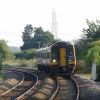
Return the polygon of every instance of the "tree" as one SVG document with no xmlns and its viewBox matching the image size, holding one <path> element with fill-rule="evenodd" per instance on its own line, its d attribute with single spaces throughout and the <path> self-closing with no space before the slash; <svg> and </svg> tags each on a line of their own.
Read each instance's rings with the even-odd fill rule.
<svg viewBox="0 0 100 100">
<path fill-rule="evenodd" d="M 21 50 L 25 50 L 33 48 L 39 48 L 45 46 L 46 46 L 54 41 L 54 37 L 49 31 L 45 31 L 41 28 L 43 27 L 38 27 L 33 29 L 31 25 L 27 25 L 24 30 L 22 38 L 24 43 L 22 47 L 21 46 Z M 32 36 L 33 34 L 34 32 L 34 36 Z"/>
<path fill-rule="evenodd" d="M 25 28 L 24 27 L 24 32 L 22 32 L 23 34 L 22 39 L 24 40 L 22 41 L 26 43 L 27 42 L 32 38 L 33 28 L 31 24 L 27 24 Z"/>
<path fill-rule="evenodd" d="M 92 63 L 100 64 L 100 40 L 98 41 L 92 42 L 89 49 L 88 50 L 87 56 L 87 60 Z"/>
<path fill-rule="evenodd" d="M 34 44 L 38 44 L 34 46 L 36 47 L 34 48 L 38 48 L 41 47 L 46 46 L 54 41 L 54 37 L 49 31 L 45 31 L 40 27 L 36 28 L 34 28 L 34 32 L 35 34 L 34 35 L 34 39 L 33 40 Z"/>
<path fill-rule="evenodd" d="M 2 68 L 2 52 L 0 52 L 0 72 Z"/>
<path fill-rule="evenodd" d="M 85 59 L 88 48 L 88 45 L 87 40 L 85 36 L 86 35 L 82 36 L 82 38 L 76 41 L 74 41 L 74 44 L 75 46 L 77 59 Z"/>
<path fill-rule="evenodd" d="M 100 44 L 99 46 L 100 34 L 100 21 L 96 20 L 97 21 L 92 21 L 86 20 L 87 25 L 88 27 L 83 29 L 83 34 L 81 38 L 82 39 L 80 39 L 76 41 L 75 42 L 76 51 L 76 55 L 79 61 L 80 60 L 81 60 L 85 62 L 86 68 L 89 67 L 90 67 L 89 70 L 91 67 L 90 66 L 95 63 L 98 64 L 100 61 L 99 57 L 100 57 L 99 51 L 100 53 L 100 46 L 99 48 Z M 80 63 L 80 66 L 82 66 L 82 63 Z"/>
<path fill-rule="evenodd" d="M 0 52 L 2 55 L 2 61 L 7 60 L 9 60 L 14 59 L 14 55 L 12 53 L 10 49 L 7 45 L 5 40 L 0 40 Z"/>
<path fill-rule="evenodd" d="M 77 54 L 79 58 L 85 58 L 88 50 L 91 43 L 91 42 L 100 40 L 100 21 L 96 20 L 95 22 L 93 21 L 89 22 L 91 21 L 87 20 L 86 21 L 88 28 L 84 28 L 83 30 L 83 34 L 81 38 L 82 39 L 80 39 L 77 41 L 75 41 L 75 45 Z"/>
<path fill-rule="evenodd" d="M 24 43 L 22 47 L 21 46 L 21 50 L 29 49 L 30 48 L 30 44 L 32 40 L 33 28 L 31 24 L 27 24 L 25 28 L 24 27 L 24 32 L 21 33 L 23 34 L 22 37 Z"/>
<path fill-rule="evenodd" d="M 88 27 L 87 29 L 83 29 L 83 33 L 86 35 L 88 43 L 89 42 L 96 41 L 100 39 L 100 21 L 96 20 L 96 22 L 92 21 L 91 22 L 88 20 L 86 20 Z"/>
<path fill-rule="evenodd" d="M 100 82 L 100 40 L 98 41 L 92 42 L 90 48 L 88 49 L 88 53 L 86 59 L 87 57 L 87 62 L 93 65 L 91 66 L 94 67 L 98 70 L 96 70 L 97 72 L 97 80 L 99 80 Z M 94 74 L 94 71 L 93 72 Z M 95 78 L 95 77 L 94 76 L 94 78 Z"/>
<path fill-rule="evenodd" d="M 15 53 L 16 59 L 25 59 L 29 60 L 30 59 L 34 59 L 35 54 L 36 50 L 34 49 L 30 49 L 26 50 L 23 50 L 19 52 Z"/>
</svg>

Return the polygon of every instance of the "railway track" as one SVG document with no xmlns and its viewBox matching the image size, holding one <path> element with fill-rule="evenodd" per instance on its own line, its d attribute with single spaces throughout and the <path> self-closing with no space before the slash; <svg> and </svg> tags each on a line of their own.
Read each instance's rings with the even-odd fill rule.
<svg viewBox="0 0 100 100">
<path fill-rule="evenodd" d="M 12 94 L 13 99 L 11 99 L 12 100 L 78 100 L 79 96 L 79 89 L 74 79 L 73 78 L 69 79 L 64 77 L 59 77 L 55 78 L 51 77 L 44 73 L 42 73 L 38 71 L 34 70 L 36 71 L 33 71 L 29 69 L 24 69 L 25 72 L 31 72 L 31 71 L 35 73 L 36 76 L 37 74 L 39 81 L 38 79 L 38 83 L 37 84 L 30 87 L 30 90 L 27 89 L 27 92 L 24 91 L 23 93 L 22 91 L 20 97 L 19 95 L 15 95 L 15 96 Z M 22 71 L 22 69 L 17 69 L 19 68 L 15 69 L 16 70 L 18 70 Z M 1 100 L 10 100 L 10 99 L 0 99 Z M 16 94 L 16 90 L 12 92 L 14 93 L 15 94 Z"/>
<path fill-rule="evenodd" d="M 23 77 L 21 73 L 15 72 L 10 71 L 2 70 L 2 80 L 0 80 L 0 96 L 4 94 L 5 93 L 6 93 L 12 88 L 19 84 L 23 79 Z"/>
<path fill-rule="evenodd" d="M 71 79 L 64 78 L 60 79 L 56 79 L 58 80 L 51 78 L 53 77 L 46 78 L 46 75 L 45 78 L 41 80 L 35 91 L 25 99 L 22 100 L 78 100 L 79 98 L 79 90 L 77 85 L 75 81 L 73 81 L 75 80 L 71 78 Z"/>
<path fill-rule="evenodd" d="M 27 94 L 31 92 L 30 91 L 38 84 L 38 77 L 35 75 L 31 73 L 25 72 L 20 71 L 23 75 L 24 76 L 21 82 L 18 82 L 20 83 L 6 91 L 0 95 L 0 100 L 23 100 L 21 99 L 26 98 Z M 13 70 L 15 72 L 19 72 L 17 69 L 17 71 Z M 10 69 L 5 69 L 8 70 L 12 70 Z"/>
<path fill-rule="evenodd" d="M 69 79 L 68 78 L 58 77 L 57 79 L 59 86 L 54 94 L 49 100 L 78 100 L 79 98 L 79 89 L 77 85 L 77 84 L 73 78 Z"/>
<path fill-rule="evenodd" d="M 15 99 L 16 100 L 48 100 L 54 97 L 52 96 L 55 95 L 56 95 L 57 91 L 57 87 L 58 89 L 59 85 L 55 79 L 51 77 L 44 73 L 42 73 L 38 71 L 35 70 L 34 72 L 36 76 L 37 75 L 39 78 L 38 85 L 34 88 L 32 89 L 31 87 L 31 91 L 26 94 L 27 93 L 24 93 L 20 96 Z M 25 72 L 30 72 L 33 70 L 28 69 L 24 69 Z M 17 68 L 15 70 L 21 71 L 23 69 Z M 12 70 L 14 70 L 13 68 Z"/>
<path fill-rule="evenodd" d="M 35 88 L 32 92 L 31 90 L 31 93 L 27 96 L 28 97 L 22 100 L 49 100 L 56 90 L 56 83 L 55 79 L 54 79 L 51 77 L 50 77 L 46 74 L 38 72 L 35 73 L 39 75 L 37 75 L 39 78 L 39 83 Z"/>
</svg>

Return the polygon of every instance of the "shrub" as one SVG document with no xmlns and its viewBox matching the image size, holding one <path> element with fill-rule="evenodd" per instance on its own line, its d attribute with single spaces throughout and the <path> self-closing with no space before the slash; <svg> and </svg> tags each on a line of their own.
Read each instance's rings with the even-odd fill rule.
<svg viewBox="0 0 100 100">
<path fill-rule="evenodd" d="M 31 49 L 27 50 L 24 50 L 17 53 L 15 53 L 16 59 L 25 59 L 29 60 L 30 59 L 34 59 L 36 49 Z"/>
<path fill-rule="evenodd" d="M 88 68 L 84 60 L 78 60 L 77 62 L 77 66 L 76 64 L 77 68 L 76 66 L 77 73 L 90 73 L 91 72 L 91 68 L 89 66 Z"/>
<path fill-rule="evenodd" d="M 28 60 L 24 59 L 18 59 L 16 60 L 12 60 L 4 62 L 3 63 L 3 67 L 7 67 L 5 66 L 9 67 L 7 66 L 12 67 L 21 67 L 34 68 L 36 67 L 36 61 L 33 59 Z"/>
</svg>

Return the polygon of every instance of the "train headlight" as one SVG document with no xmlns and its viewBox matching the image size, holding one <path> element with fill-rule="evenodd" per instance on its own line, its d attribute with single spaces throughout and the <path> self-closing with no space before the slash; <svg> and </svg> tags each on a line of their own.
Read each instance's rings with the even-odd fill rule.
<svg viewBox="0 0 100 100">
<path fill-rule="evenodd" d="M 53 59 L 52 62 L 55 63 L 56 61 L 56 59 Z"/>
<path fill-rule="evenodd" d="M 68 61 L 72 61 L 70 58 Z"/>
</svg>

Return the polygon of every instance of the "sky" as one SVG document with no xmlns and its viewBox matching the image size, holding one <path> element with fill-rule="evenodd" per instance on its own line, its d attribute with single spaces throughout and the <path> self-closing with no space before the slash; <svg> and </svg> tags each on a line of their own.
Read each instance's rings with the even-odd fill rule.
<svg viewBox="0 0 100 100">
<path fill-rule="evenodd" d="M 8 45 L 11 46 L 15 46 L 19 47 L 23 45 L 22 36 L 22 32 L 23 32 L 26 25 L 28 24 L 32 24 L 33 27 L 39 27 L 41 26 L 45 31 L 47 30 L 51 31 L 52 23 L 52 13 L 54 8 L 56 12 L 57 30 L 57 37 L 60 39 L 67 41 L 71 41 L 80 38 L 82 34 L 82 30 L 83 28 L 87 28 L 86 19 L 93 20 L 95 21 L 96 19 L 100 20 L 100 1 L 98 0 L 0 0 L 0 39 L 4 39 L 6 40 Z"/>
</svg>

